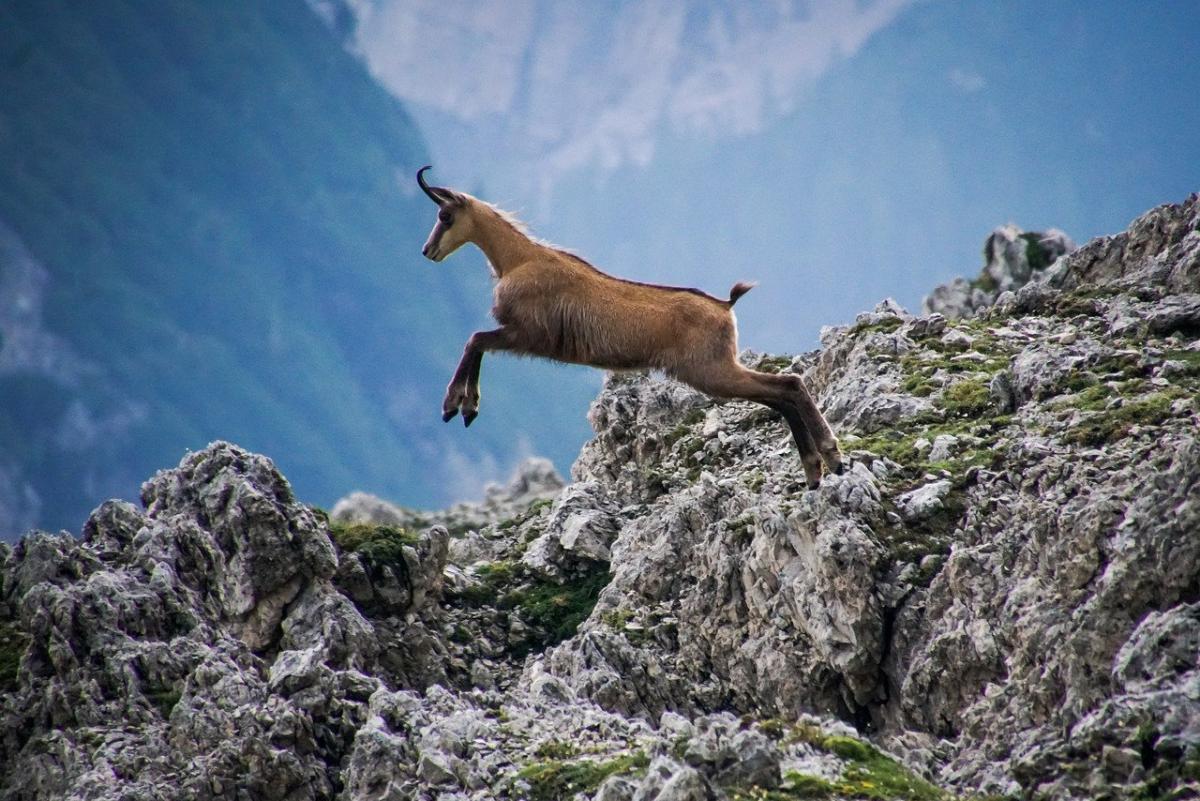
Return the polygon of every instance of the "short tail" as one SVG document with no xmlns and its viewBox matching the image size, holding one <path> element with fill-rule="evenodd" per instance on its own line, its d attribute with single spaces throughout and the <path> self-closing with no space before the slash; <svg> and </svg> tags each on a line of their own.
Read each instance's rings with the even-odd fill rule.
<svg viewBox="0 0 1200 801">
<path fill-rule="evenodd" d="M 727 304 L 731 307 L 736 303 L 738 299 L 756 286 L 756 282 L 739 282 L 734 285 L 730 291 L 730 296 Z"/>
</svg>

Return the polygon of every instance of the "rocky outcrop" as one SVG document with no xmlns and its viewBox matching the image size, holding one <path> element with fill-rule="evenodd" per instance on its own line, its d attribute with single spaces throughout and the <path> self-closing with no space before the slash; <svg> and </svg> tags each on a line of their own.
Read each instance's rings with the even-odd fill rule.
<svg viewBox="0 0 1200 801">
<path fill-rule="evenodd" d="M 579 455 L 570 485 L 535 464 L 482 504 L 420 514 L 358 496 L 325 515 L 298 502 L 269 460 L 219 442 L 145 484 L 142 508 L 114 501 L 94 512 L 80 538 L 34 533 L 0 556 L 0 765 L 0 799 L 155 797 L 657 799 L 863 797 L 937 799 L 946 791 L 1034 798 L 1186 797 L 1200 791 L 1200 402 L 1200 197 L 1144 215 L 1125 233 L 1086 244 L 1003 289 L 970 316 L 912 315 L 888 300 L 849 326 L 823 330 L 821 351 L 790 358 L 743 354 L 748 365 L 803 374 L 841 437 L 850 469 L 809 492 L 785 427 L 771 412 L 740 402 L 718 403 L 672 381 L 645 375 L 611 375 L 589 413 L 596 434 Z"/>
<path fill-rule="evenodd" d="M 1068 235 L 1056 228 L 1043 232 L 1025 232 L 1013 224 L 997 227 L 985 242 L 983 250 L 984 268 L 976 278 L 969 280 L 961 277 L 937 287 L 924 299 L 923 308 L 925 314 L 939 313 L 950 319 L 969 317 L 993 304 L 1000 295 L 1007 291 L 1016 291 L 1063 256 L 1075 249 L 1075 243 Z"/>
<path fill-rule="evenodd" d="M 525 460 L 518 466 L 507 485 L 489 484 L 484 488 L 484 499 L 479 503 L 463 502 L 441 511 L 416 510 L 396 505 L 369 493 L 355 492 L 338 501 L 330 513 L 332 519 L 343 522 L 391 525 L 410 528 L 418 528 L 436 524 L 448 525 L 454 534 L 480 530 L 489 525 L 512 519 L 534 502 L 555 498 L 565 483 L 549 459 L 534 457 Z"/>
</svg>

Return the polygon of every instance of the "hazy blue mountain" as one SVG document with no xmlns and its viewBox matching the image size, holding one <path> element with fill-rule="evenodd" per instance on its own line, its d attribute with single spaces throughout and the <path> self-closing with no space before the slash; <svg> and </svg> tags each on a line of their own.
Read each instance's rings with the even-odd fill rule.
<svg viewBox="0 0 1200 801">
<path fill-rule="evenodd" d="M 499 376 L 486 367 L 482 415 L 469 432 L 439 420 L 441 393 L 469 332 L 483 324 L 491 290 L 480 257 L 434 266 L 418 254 L 434 212 L 411 181 L 427 150 L 411 118 L 330 35 L 303 2 L 208 3 L 201 0 L 112 0 L 102 3 L 39 2 L 0 4 L 0 286 L 13 289 L 0 311 L 0 536 L 24 524 L 73 527 L 103 497 L 136 495 L 138 480 L 218 437 L 272 454 L 310 502 L 329 503 L 350 489 L 368 489 L 408 504 L 437 504 L 478 493 L 480 479 L 501 471 L 522 451 L 537 450 L 567 462 L 587 428 L 580 408 L 593 389 L 580 374 L 517 364 Z M 549 374 L 558 381 L 558 392 L 538 392 Z"/>
</svg>

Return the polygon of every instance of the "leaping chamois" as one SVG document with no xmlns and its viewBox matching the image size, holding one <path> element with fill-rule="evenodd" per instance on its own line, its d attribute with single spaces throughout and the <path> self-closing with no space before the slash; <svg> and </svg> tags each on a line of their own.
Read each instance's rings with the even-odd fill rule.
<svg viewBox="0 0 1200 801">
<path fill-rule="evenodd" d="M 468 427 L 478 414 L 480 368 L 485 351 L 505 351 L 607 369 L 657 369 L 707 394 L 726 399 L 741 398 L 762 404 L 783 415 L 797 444 L 809 489 L 819 486 L 823 463 L 832 471 L 841 473 L 843 463 L 836 438 L 798 375 L 759 372 L 745 368 L 737 360 L 737 329 L 732 307 L 754 284 L 736 283 L 725 301 L 696 289 L 649 284 L 612 277 L 574 255 L 530 238 L 516 221 L 497 208 L 467 194 L 425 183 L 426 165 L 417 172 L 418 185 L 438 207 L 437 220 L 421 253 L 438 263 L 469 241 L 485 253 L 496 280 L 492 313 L 501 327 L 472 334 L 446 391 L 443 407 L 444 422 L 461 412 Z"/>
</svg>

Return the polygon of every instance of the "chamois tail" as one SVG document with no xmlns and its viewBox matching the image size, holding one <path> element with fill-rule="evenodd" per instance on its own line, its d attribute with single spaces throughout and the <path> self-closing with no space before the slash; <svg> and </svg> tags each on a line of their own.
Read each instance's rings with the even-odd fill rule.
<svg viewBox="0 0 1200 801">
<path fill-rule="evenodd" d="M 731 288 L 730 295 L 727 305 L 731 307 L 735 304 L 740 297 L 756 286 L 756 282 L 738 282 Z"/>
</svg>

